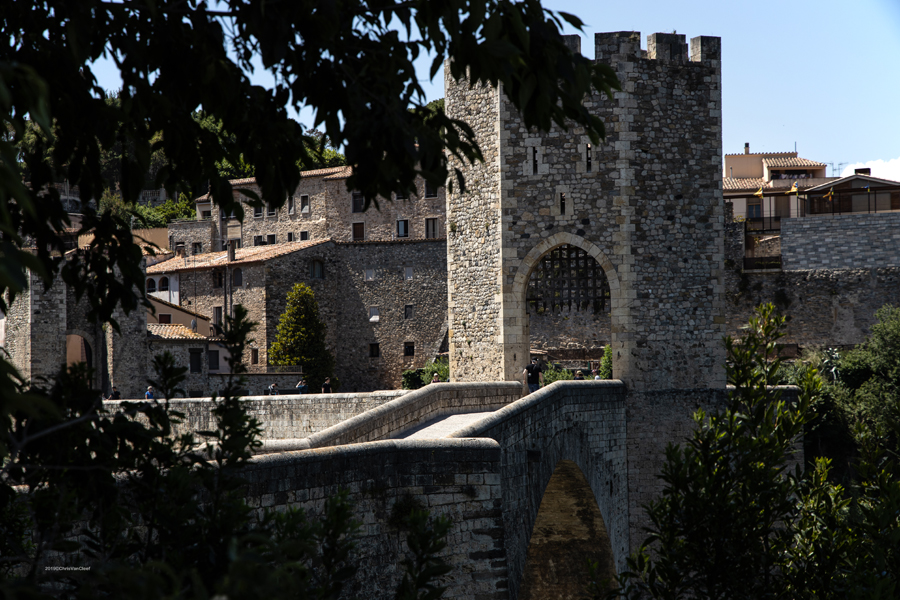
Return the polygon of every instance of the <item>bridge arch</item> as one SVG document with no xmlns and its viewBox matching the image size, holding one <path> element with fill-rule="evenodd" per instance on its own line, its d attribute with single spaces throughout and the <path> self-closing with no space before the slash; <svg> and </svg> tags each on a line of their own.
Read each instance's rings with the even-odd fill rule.
<svg viewBox="0 0 900 600">
<path fill-rule="evenodd" d="M 565 232 L 560 232 L 543 239 L 530 250 L 522 260 L 512 282 L 511 291 L 512 301 L 503 303 L 504 321 L 510 328 L 511 334 L 505 337 L 506 344 L 512 348 L 505 355 L 505 375 L 507 380 L 516 380 L 521 378 L 521 371 L 530 354 L 531 335 L 528 311 L 527 294 L 529 280 L 544 256 L 555 249 L 565 245 L 581 249 L 598 263 L 606 277 L 610 293 L 610 339 L 614 357 L 613 366 L 613 378 L 621 378 L 621 362 L 623 343 L 618 334 L 629 329 L 631 321 L 626 298 L 617 270 L 604 252 L 597 246 L 583 237 Z"/>
</svg>

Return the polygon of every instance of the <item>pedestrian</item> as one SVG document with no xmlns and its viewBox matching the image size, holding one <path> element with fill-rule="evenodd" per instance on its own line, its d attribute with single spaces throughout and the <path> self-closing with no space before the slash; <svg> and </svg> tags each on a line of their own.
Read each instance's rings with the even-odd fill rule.
<svg viewBox="0 0 900 600">
<path fill-rule="evenodd" d="M 112 392 L 108 395 L 107 400 L 120 400 L 121 398 L 121 393 L 118 391 L 116 386 L 112 386 Z"/>
<path fill-rule="evenodd" d="M 326 394 L 330 394 L 332 390 L 330 380 L 331 379 L 327 377 L 322 385 L 321 393 Z"/>
<path fill-rule="evenodd" d="M 593 369 L 592 372 L 594 381 L 595 380 L 600 380 L 601 378 L 598 373 L 598 371 L 597 369 Z"/>
<path fill-rule="evenodd" d="M 277 383 L 272 383 L 269 387 L 269 395 L 277 395 L 279 394 L 278 390 Z"/>
<path fill-rule="evenodd" d="M 295 387 L 297 389 L 297 393 L 300 394 L 307 394 L 308 392 L 308 386 L 305 380 L 306 379 L 301 379 Z"/>
<path fill-rule="evenodd" d="M 431 383 L 437 383 L 441 382 L 441 380 L 437 372 L 435 372 L 431 381 Z"/>
<path fill-rule="evenodd" d="M 153 400 L 155 399 L 154 390 L 153 386 L 148 386 L 147 390 L 145 394 L 145 399 L 149 400 Z"/>
<path fill-rule="evenodd" d="M 582 371 L 581 370 L 577 370 L 575 375 L 573 379 L 576 380 L 583 380 L 585 379 Z"/>
<path fill-rule="evenodd" d="M 543 383 L 544 379 L 541 367 L 536 358 L 531 358 L 531 364 L 527 365 L 523 371 L 523 378 L 529 389 L 529 393 L 533 393 L 537 391 Z"/>
</svg>

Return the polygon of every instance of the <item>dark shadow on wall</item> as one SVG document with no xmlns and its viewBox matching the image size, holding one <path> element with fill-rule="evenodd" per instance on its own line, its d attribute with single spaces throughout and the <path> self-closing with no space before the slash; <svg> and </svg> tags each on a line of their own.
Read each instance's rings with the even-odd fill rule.
<svg viewBox="0 0 900 600">
<path fill-rule="evenodd" d="M 598 562 L 600 578 L 612 581 L 616 574 L 612 550 L 604 522 L 594 495 L 582 471 L 572 460 L 561 460 L 557 465 L 544 493 L 537 515 L 527 552 L 523 580 L 518 597 L 522 600 L 553 599 L 579 599 L 585 597 L 589 576 L 588 561 Z"/>
</svg>

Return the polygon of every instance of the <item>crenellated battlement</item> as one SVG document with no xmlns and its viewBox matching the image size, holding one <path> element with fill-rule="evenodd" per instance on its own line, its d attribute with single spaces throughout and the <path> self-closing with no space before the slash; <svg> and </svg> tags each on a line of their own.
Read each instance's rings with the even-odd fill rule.
<svg viewBox="0 0 900 600">
<path fill-rule="evenodd" d="M 637 60 L 651 60 L 676 64 L 702 63 L 708 66 L 718 66 L 713 61 L 721 61 L 721 39 L 717 37 L 701 36 L 691 38 L 689 48 L 685 35 L 673 33 L 654 33 L 647 36 L 647 50 L 641 48 L 640 32 L 624 31 L 596 33 L 594 38 L 595 60 L 612 65 L 622 62 L 633 62 Z M 581 53 L 581 37 L 577 35 L 565 35 L 566 44 L 571 51 Z"/>
</svg>

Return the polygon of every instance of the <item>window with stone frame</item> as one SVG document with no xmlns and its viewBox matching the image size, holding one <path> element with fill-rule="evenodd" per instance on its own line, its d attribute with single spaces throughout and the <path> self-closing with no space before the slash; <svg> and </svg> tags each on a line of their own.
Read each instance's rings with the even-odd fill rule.
<svg viewBox="0 0 900 600">
<path fill-rule="evenodd" d="M 413 267 L 409 266 L 405 267 L 404 268 L 404 279 L 407 280 L 412 280 L 414 272 Z"/>
<path fill-rule="evenodd" d="M 560 215 L 566 215 L 567 205 L 566 198 L 566 194 L 561 192 L 559 195 L 559 199 Z"/>
<path fill-rule="evenodd" d="M 408 199 L 408 192 L 401 190 L 399 190 L 395 192 L 395 199 L 398 200 L 404 200 Z"/>
<path fill-rule="evenodd" d="M 243 285 L 242 268 L 235 268 L 232 272 L 232 283 L 234 287 L 240 287 Z"/>
<path fill-rule="evenodd" d="M 267 204 L 267 217 L 271 218 L 273 217 L 277 217 L 277 210 L 273 205 Z"/>
<path fill-rule="evenodd" d="M 213 287 L 216 288 L 220 288 L 224 287 L 224 275 L 223 271 L 219 270 L 215 270 L 211 271 Z"/>
<path fill-rule="evenodd" d="M 305 241 L 309 240 L 309 232 L 307 231 L 301 231 L 300 234 L 300 241 Z"/>
<path fill-rule="evenodd" d="M 365 241 L 365 223 L 352 223 L 352 241 Z"/>
<path fill-rule="evenodd" d="M 202 359 L 203 349 L 189 349 L 189 357 L 190 355 L 189 365 L 190 373 L 196 374 L 202 372 Z"/>
<path fill-rule="evenodd" d="M 300 212 L 304 214 L 310 213 L 310 200 L 308 195 L 301 195 L 300 200 Z"/>
<path fill-rule="evenodd" d="M 404 319 L 408 320 L 413 318 L 413 306 L 415 306 L 411 304 L 407 304 L 404 308 Z"/>
<path fill-rule="evenodd" d="M 288 214 L 292 215 L 295 214 L 295 197 L 293 196 L 289 196 L 287 201 L 288 207 Z"/>
<path fill-rule="evenodd" d="M 586 146 L 586 172 L 592 172 L 592 146 L 589 142 Z"/>
<path fill-rule="evenodd" d="M 369 358 L 376 358 L 380 357 L 380 347 L 379 343 L 369 343 Z"/>
<path fill-rule="evenodd" d="M 397 238 L 407 238 L 409 235 L 409 220 L 402 219 L 397 221 Z"/>
<path fill-rule="evenodd" d="M 374 281 L 376 277 L 375 270 L 374 268 L 366 268 L 365 271 L 364 276 L 364 280 L 367 281 Z"/>
<path fill-rule="evenodd" d="M 213 218 L 212 217 L 212 211 L 210 210 L 203 210 L 205 211 L 201 211 L 201 219 L 205 220 Z"/>
<path fill-rule="evenodd" d="M 223 325 L 223 306 L 217 306 L 213 308 L 213 324 L 219 326 Z"/>
<path fill-rule="evenodd" d="M 256 348 L 251 348 L 251 361 L 250 359 L 251 364 L 258 364 L 259 362 L 259 350 Z"/>
<path fill-rule="evenodd" d="M 535 268 L 529 280 L 526 300 L 530 309 L 538 314 L 568 310 L 590 311 L 594 314 L 606 314 L 608 311 L 610 292 L 607 278 L 600 264 L 584 250 L 572 245 L 563 245 L 546 253 Z"/>
<path fill-rule="evenodd" d="M 309 262 L 310 268 L 310 279 L 324 279 L 324 265 L 322 261 L 318 260 L 313 260 Z"/>
<path fill-rule="evenodd" d="M 267 234 L 266 238 L 266 242 L 269 246 L 270 245 L 276 244 L 277 234 Z"/>
<path fill-rule="evenodd" d="M 380 312 L 378 307 L 369 307 L 369 322 L 380 322 Z"/>
<path fill-rule="evenodd" d="M 425 184 L 425 198 L 436 198 L 438 195 L 437 188 L 426 181 Z"/>
<path fill-rule="evenodd" d="M 265 243 L 262 235 L 255 235 L 253 238 L 253 244 L 254 246 L 258 246 L 265 245 Z"/>
<path fill-rule="evenodd" d="M 208 367 L 210 371 L 218 371 L 220 368 L 220 354 L 218 350 L 208 350 Z"/>
<path fill-rule="evenodd" d="M 293 232 L 288 232 L 287 235 L 287 242 L 294 242 L 295 240 L 295 236 Z"/>
<path fill-rule="evenodd" d="M 438 237 L 438 218 L 427 218 L 425 221 L 425 237 L 428 239 L 433 239 Z"/>
<path fill-rule="evenodd" d="M 352 192 L 351 197 L 351 213 L 360 213 L 364 212 L 364 195 L 360 192 Z"/>
<path fill-rule="evenodd" d="M 172 324 L 172 315 L 167 313 L 161 313 L 157 315 L 159 325 L 160 324 Z"/>
<path fill-rule="evenodd" d="M 415 355 L 415 346 L 414 342 L 404 342 L 404 356 L 411 357 Z"/>
<path fill-rule="evenodd" d="M 253 209 L 253 214 L 254 218 L 262 218 L 263 216 L 263 208 L 260 206 L 254 206 Z"/>
<path fill-rule="evenodd" d="M 195 255 L 202 254 L 202 242 L 193 242 L 192 244 L 191 251 L 192 255 Z"/>
</svg>

